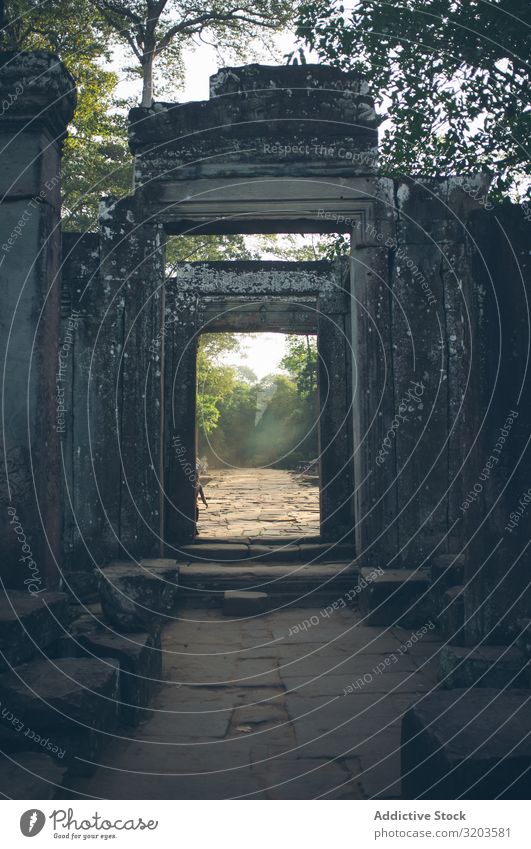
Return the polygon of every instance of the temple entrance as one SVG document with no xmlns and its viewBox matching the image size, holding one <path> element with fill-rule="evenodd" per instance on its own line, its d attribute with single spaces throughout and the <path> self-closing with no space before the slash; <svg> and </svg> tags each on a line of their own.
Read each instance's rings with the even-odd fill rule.
<svg viewBox="0 0 531 849">
<path fill-rule="evenodd" d="M 251 333 L 201 333 L 198 346 L 197 376 L 196 427 L 199 476 L 197 534 L 203 539 L 290 540 L 315 540 L 320 535 L 319 494 L 319 400 L 317 334 Z M 268 307 L 256 304 L 252 308 L 260 314 Z M 309 311 L 308 330 L 316 323 Z"/>
<path fill-rule="evenodd" d="M 350 385 L 349 263 L 341 262 L 243 262 L 183 264 L 166 284 L 165 368 L 166 402 L 166 529 L 165 538 L 171 548 L 196 538 L 196 467 L 198 455 L 207 454 L 203 476 L 211 479 L 210 469 L 217 467 L 224 472 L 211 482 L 217 494 L 211 515 L 202 509 L 200 535 L 214 538 L 277 536 L 309 537 L 343 541 L 352 531 L 352 393 Z M 256 398 L 252 426 L 248 423 L 246 442 L 240 434 L 237 457 L 234 446 L 220 445 L 226 457 L 219 457 L 213 445 L 208 443 L 209 416 L 215 415 L 208 392 L 198 395 L 198 357 L 205 338 L 218 334 L 264 333 L 299 335 L 315 349 L 315 407 L 313 420 L 295 441 L 289 439 L 285 424 L 282 435 L 278 429 L 280 410 L 268 409 L 268 386 L 262 386 L 262 398 Z M 260 485 L 270 492 L 245 514 L 244 523 L 227 519 L 241 515 L 246 505 L 233 501 L 248 498 L 249 476 L 242 473 L 236 483 L 229 470 L 260 468 Z M 285 505 L 303 486 L 305 507 L 286 512 Z M 277 397 L 278 407 L 286 406 L 288 400 Z M 288 388 L 280 380 L 277 395 Z M 312 432 L 315 439 L 314 449 L 310 449 Z M 255 481 L 253 499 L 259 487 Z"/>
</svg>

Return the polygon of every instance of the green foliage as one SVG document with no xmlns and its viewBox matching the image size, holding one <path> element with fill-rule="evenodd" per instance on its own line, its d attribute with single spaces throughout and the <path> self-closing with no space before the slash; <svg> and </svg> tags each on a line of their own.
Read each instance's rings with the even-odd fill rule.
<svg viewBox="0 0 531 849">
<path fill-rule="evenodd" d="M 247 260 L 258 258 L 248 247 L 244 235 L 213 236 L 181 236 L 169 239 L 166 246 L 166 262 L 167 272 L 170 277 L 176 263 L 183 262 L 206 261 L 222 261 L 234 259 Z"/>
<path fill-rule="evenodd" d="M 236 6 L 229 0 L 209 0 L 206 4 L 197 0 L 90 0 L 96 11 L 114 31 L 117 37 L 132 53 L 136 61 L 136 69 L 143 77 L 142 105 L 150 107 L 153 99 L 154 80 L 154 68 L 158 67 L 166 89 L 182 75 L 182 53 L 184 48 L 200 41 L 215 44 L 218 49 L 228 49 L 233 55 L 241 57 L 247 53 L 250 41 L 268 31 L 274 32 L 282 29 L 293 16 L 294 6 L 287 0 L 241 0 Z"/>
<path fill-rule="evenodd" d="M 238 466 L 253 465 L 253 444 L 255 421 L 257 409 L 257 389 L 256 377 L 252 383 L 247 379 L 236 381 L 231 392 L 220 401 L 220 412 L 218 426 L 208 441 L 204 440 L 200 441 L 200 453 L 210 455 L 215 463 L 221 461 L 228 464 Z"/>
<path fill-rule="evenodd" d="M 295 381 L 284 375 L 278 374 L 264 379 L 260 388 L 271 394 L 266 407 L 257 424 L 254 438 L 253 465 L 273 465 L 286 468 L 294 468 L 299 461 L 313 458 L 317 453 L 317 430 L 315 426 L 317 411 L 317 392 L 303 398 Z"/>
<path fill-rule="evenodd" d="M 71 62 L 69 70 L 73 72 L 78 84 L 78 107 L 64 147 L 62 167 L 63 211 L 63 225 L 65 229 L 79 231 L 96 230 L 98 226 L 98 209 L 101 196 L 110 194 L 115 197 L 122 197 L 130 192 L 132 181 L 132 160 L 127 145 L 126 121 L 122 115 L 113 111 L 113 91 L 116 84 L 116 75 L 106 71 L 93 64 L 82 66 L 79 62 L 75 68 Z"/>
<path fill-rule="evenodd" d="M 287 346 L 288 350 L 281 362 L 281 367 L 288 372 L 297 389 L 298 394 L 301 399 L 307 399 L 314 396 L 317 391 L 317 344 L 315 336 L 308 336 L 290 335 L 287 339 Z"/>
<path fill-rule="evenodd" d="M 117 75 L 105 69 L 104 63 L 109 61 L 109 29 L 87 0 L 59 0 L 37 4 L 24 0 L 9 0 L 5 5 L 6 24 L 0 35 L 1 48 L 7 50 L 48 50 L 59 56 L 75 80 L 78 92 L 78 104 L 64 149 L 62 166 L 63 224 L 66 230 L 97 230 L 98 207 L 101 196 L 107 193 L 119 197 L 130 191 L 132 176 L 132 160 L 127 146 L 125 120 L 118 110 L 114 97 Z"/>
<path fill-rule="evenodd" d="M 236 335 L 228 333 L 215 333 L 213 334 L 202 334 L 199 339 L 197 358 L 197 417 L 199 432 L 206 436 L 212 434 L 218 423 L 220 412 L 220 404 L 223 398 L 227 397 L 234 388 L 236 375 L 234 368 L 220 362 L 223 355 L 230 352 L 239 351 L 240 343 Z"/>
<path fill-rule="evenodd" d="M 366 75 L 372 96 L 385 108 L 390 121 L 381 141 L 381 164 L 391 173 L 421 173 L 429 175 L 484 171 L 493 177 L 492 197 L 529 191 L 528 143 L 531 117 L 528 101 L 530 77 L 529 44 L 530 6 L 526 0 L 403 0 L 385 3 L 368 0 L 357 0 L 347 9 L 343 3 L 329 0 L 308 0 L 300 8 L 296 32 L 325 61 L 344 69 L 356 70 Z"/>
<path fill-rule="evenodd" d="M 317 351 L 314 337 L 289 337 L 288 352 L 281 365 L 289 374 L 272 374 L 259 381 L 248 366 L 229 367 L 222 363 L 224 353 L 237 350 L 241 337 L 230 334 L 203 334 L 198 359 L 198 369 L 203 382 L 199 381 L 198 400 L 199 453 L 208 457 L 211 464 L 225 463 L 237 466 L 275 465 L 288 468 L 293 467 L 301 460 L 311 459 L 317 455 Z"/>
<path fill-rule="evenodd" d="M 330 260 L 350 253 L 350 243 L 347 237 L 335 234 L 327 235 L 306 234 L 296 235 L 291 234 L 273 235 L 256 235 L 253 240 L 260 255 L 288 261 L 309 261 Z"/>
</svg>

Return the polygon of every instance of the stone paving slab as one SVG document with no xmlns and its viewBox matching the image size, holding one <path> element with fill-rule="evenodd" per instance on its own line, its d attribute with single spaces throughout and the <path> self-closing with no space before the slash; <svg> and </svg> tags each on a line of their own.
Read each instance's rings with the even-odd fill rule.
<svg viewBox="0 0 531 849">
<path fill-rule="evenodd" d="M 198 528 L 200 537 L 220 539 L 228 537 L 246 537 L 265 541 L 272 536 L 279 538 L 289 537 L 318 536 L 320 531 L 319 522 L 319 487 L 314 483 L 301 483 L 298 475 L 288 471 L 271 469 L 209 469 L 210 480 L 204 489 L 209 505 L 207 509 L 200 505 Z"/>
<path fill-rule="evenodd" d="M 106 798 L 209 798 L 310 799 L 396 798 L 400 791 L 400 727 L 402 715 L 436 680 L 436 667 L 422 674 L 418 667 L 425 661 L 419 644 L 413 654 L 402 655 L 391 672 L 377 676 L 361 690 L 338 696 L 358 674 L 370 669 L 403 643 L 404 634 L 359 625 L 359 613 L 344 608 L 314 628 L 329 645 L 320 646 L 317 639 L 304 643 L 289 639 L 274 640 L 274 633 L 285 633 L 293 619 L 293 611 L 270 612 L 250 621 L 226 621 L 219 610 L 193 610 L 196 621 L 178 619 L 163 631 L 163 677 L 173 681 L 185 679 L 188 685 L 162 684 L 151 705 L 154 714 L 139 727 L 116 739 L 103 756 L 102 766 L 91 779 L 77 779 L 71 790 L 76 794 Z M 438 648 L 432 638 L 423 645 L 427 658 Z M 319 614 L 319 607 L 299 611 L 304 619 Z M 364 644 L 371 643 L 372 650 L 365 652 Z M 208 687 L 213 678 L 221 683 Z"/>
<path fill-rule="evenodd" d="M 361 770 L 361 763 L 352 758 L 348 762 L 323 759 L 312 759 L 295 757 L 289 758 L 282 757 L 281 752 L 277 753 L 271 751 L 271 746 L 255 746 L 251 751 L 251 757 L 253 764 L 253 771 L 264 783 L 264 790 L 267 798 L 293 800 L 303 799 L 316 798 L 321 796 L 331 799 L 363 799 L 362 788 L 356 777 Z"/>
</svg>

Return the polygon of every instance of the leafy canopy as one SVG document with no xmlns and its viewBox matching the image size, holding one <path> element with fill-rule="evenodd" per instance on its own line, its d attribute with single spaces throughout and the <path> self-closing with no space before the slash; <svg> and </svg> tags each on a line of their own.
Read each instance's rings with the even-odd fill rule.
<svg viewBox="0 0 531 849">
<path fill-rule="evenodd" d="M 97 12 L 114 31 L 117 37 L 132 53 L 136 61 L 136 69 L 143 79 L 142 106 L 151 107 L 154 84 L 153 72 L 155 60 L 160 65 L 166 87 L 182 75 L 182 56 L 184 47 L 198 41 L 205 41 L 215 44 L 219 49 L 228 48 L 235 55 L 241 56 L 248 51 L 249 42 L 269 30 L 273 32 L 282 29 L 292 17 L 294 8 L 288 0 L 241 0 L 236 4 L 227 0 L 129 0 L 90 0 Z"/>
<path fill-rule="evenodd" d="M 110 30 L 87 0 L 56 0 L 49 2 L 34 3 L 29 0 L 7 0 L 4 9 L 4 26 L 0 34 L 0 45 L 3 50 L 47 50 L 59 56 L 75 80 L 78 94 L 77 108 L 64 146 L 62 166 L 63 228 L 70 230 L 83 231 L 97 229 L 98 206 L 101 196 L 107 194 L 122 196 L 130 190 L 132 176 L 132 160 L 127 144 L 125 119 L 119 110 L 114 92 L 118 79 L 117 74 L 106 69 L 105 65 L 110 61 Z"/>
<path fill-rule="evenodd" d="M 529 55 L 531 14 L 528 0 L 425 0 L 356 0 L 348 7 L 337 0 L 309 0 L 300 7 L 296 30 L 299 37 L 325 61 L 344 69 L 358 70 L 366 76 L 373 96 L 386 111 L 390 123 L 381 140 L 382 164 L 392 171 L 429 174 L 472 173 L 482 169 L 493 177 L 492 191 L 494 196 L 530 191 L 528 142 L 531 125 L 528 100 L 530 77 Z"/>
</svg>

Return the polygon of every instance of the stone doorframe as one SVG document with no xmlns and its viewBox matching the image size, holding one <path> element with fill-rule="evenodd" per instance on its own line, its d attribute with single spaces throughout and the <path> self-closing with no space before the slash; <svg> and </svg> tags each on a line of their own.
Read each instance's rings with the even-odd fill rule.
<svg viewBox="0 0 531 849">
<path fill-rule="evenodd" d="M 168 553 L 195 536 L 194 472 L 196 452 L 196 363 L 197 341 L 201 332 L 229 330 L 243 332 L 263 331 L 317 333 L 319 364 L 318 376 L 319 390 L 320 518 L 322 539 L 340 541 L 353 531 L 353 512 L 352 414 L 349 267 L 348 261 L 338 260 L 334 262 L 226 262 L 179 264 L 165 286 L 164 358 L 165 404 L 164 420 L 165 538 Z"/>
</svg>

